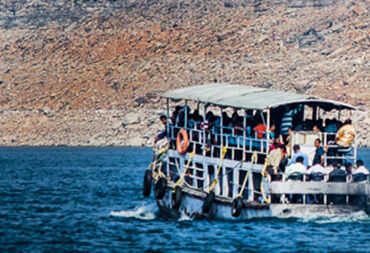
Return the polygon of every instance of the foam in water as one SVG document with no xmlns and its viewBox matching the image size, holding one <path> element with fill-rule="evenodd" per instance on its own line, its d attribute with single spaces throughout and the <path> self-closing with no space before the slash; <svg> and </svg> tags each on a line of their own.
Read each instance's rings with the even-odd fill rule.
<svg viewBox="0 0 370 253">
<path fill-rule="evenodd" d="M 179 219 L 177 220 L 180 221 L 190 221 L 194 220 L 194 216 L 189 216 L 186 214 L 182 212 L 181 211 L 181 215 Z"/>
<path fill-rule="evenodd" d="M 348 215 L 334 216 L 328 217 L 330 216 L 315 216 L 307 217 L 302 219 L 303 222 L 312 222 L 324 224 L 325 223 L 343 223 L 362 222 L 370 222 L 370 216 L 365 213 L 364 211 L 359 211 L 361 212 L 356 212 Z"/>
<path fill-rule="evenodd" d="M 112 211 L 110 212 L 110 216 L 114 217 L 133 218 L 139 219 L 142 220 L 154 220 L 156 217 L 155 211 L 156 211 L 155 205 L 151 205 L 147 206 L 142 206 L 138 208 L 135 210 Z"/>
</svg>

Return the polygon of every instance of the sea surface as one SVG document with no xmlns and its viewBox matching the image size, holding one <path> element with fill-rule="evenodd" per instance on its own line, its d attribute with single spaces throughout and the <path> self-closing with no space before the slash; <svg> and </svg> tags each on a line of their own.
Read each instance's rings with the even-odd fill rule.
<svg viewBox="0 0 370 253">
<path fill-rule="evenodd" d="M 193 220 L 185 216 L 177 220 L 162 217 L 158 212 L 153 195 L 147 199 L 142 196 L 142 181 L 144 173 L 152 158 L 152 150 L 147 148 L 114 148 L 23 147 L 19 148 L 0 148 L 0 252 L 16 251 L 21 252 L 138 252 L 228 252 L 232 251 L 253 252 L 370 252 L 370 219 L 365 213 L 356 213 L 347 217 L 290 219 L 256 219 L 240 222 L 213 220 Z M 370 149 L 361 149 L 359 155 L 364 161 L 370 168 Z"/>
</svg>

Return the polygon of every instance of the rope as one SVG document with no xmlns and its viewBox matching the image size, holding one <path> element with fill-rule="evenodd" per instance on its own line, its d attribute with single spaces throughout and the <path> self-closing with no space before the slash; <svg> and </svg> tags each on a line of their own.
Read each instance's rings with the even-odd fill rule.
<svg viewBox="0 0 370 253">
<path fill-rule="evenodd" d="M 261 182 L 260 187 L 262 196 L 265 202 L 269 204 L 270 202 L 269 197 L 268 199 L 264 191 L 263 184 L 263 178 L 261 180 Z M 264 167 L 262 171 L 261 170 L 262 177 L 263 177 L 266 177 L 266 171 L 269 161 L 267 157 L 265 160 L 265 162 Z"/>
<path fill-rule="evenodd" d="M 166 155 L 169 148 L 168 144 L 166 147 L 162 148 L 159 152 L 157 157 L 148 167 L 152 169 L 152 174 L 153 178 L 157 179 L 160 177 L 166 177 L 166 176 L 161 170 L 161 169 L 163 162 L 163 157 Z M 153 150 L 156 154 L 157 151 L 154 146 Z M 158 173 L 155 172 L 156 167 L 158 169 Z M 160 162 L 158 165 L 157 162 Z"/>
<path fill-rule="evenodd" d="M 208 191 L 209 194 L 215 187 L 218 182 L 218 177 L 222 167 L 223 161 L 226 155 L 227 151 L 227 147 L 223 147 L 222 150 L 222 156 L 219 167 L 218 167 L 215 179 L 213 181 Z"/>
<path fill-rule="evenodd" d="M 180 178 L 176 183 L 174 186 L 174 190 L 175 188 L 175 187 L 180 185 L 184 178 L 188 169 L 192 159 L 195 153 L 195 151 L 194 151 L 188 155 L 190 159 L 189 159 L 187 164 L 184 170 L 184 172 Z M 176 162 L 177 169 L 179 173 L 180 176 L 181 172 L 180 172 L 177 160 L 175 160 Z"/>
<path fill-rule="evenodd" d="M 243 183 L 242 187 L 237 197 L 241 197 L 243 193 L 247 183 L 249 177 L 252 169 L 253 163 L 255 163 L 257 159 L 256 160 L 257 156 L 257 152 L 255 151 L 252 156 L 251 161 L 251 163 L 246 176 Z"/>
</svg>

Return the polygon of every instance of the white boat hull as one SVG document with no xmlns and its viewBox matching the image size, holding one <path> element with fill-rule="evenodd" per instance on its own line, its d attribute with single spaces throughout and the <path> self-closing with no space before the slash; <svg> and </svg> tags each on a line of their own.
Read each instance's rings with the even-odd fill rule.
<svg viewBox="0 0 370 253">
<path fill-rule="evenodd" d="M 215 200 L 211 207 L 210 211 L 206 214 L 202 213 L 203 204 L 207 193 L 190 189 L 183 189 L 182 200 L 180 207 L 178 209 L 174 209 L 171 202 L 172 192 L 172 188 L 168 187 L 162 200 L 157 200 L 157 204 L 161 212 L 165 215 L 176 218 L 180 218 L 183 214 L 189 217 L 219 219 L 228 220 L 246 220 L 256 218 L 264 218 L 268 217 L 287 218 L 291 217 L 304 218 L 308 218 L 326 216 L 342 216 L 361 211 L 369 212 L 367 205 L 329 205 L 307 204 L 261 204 L 257 202 L 250 202 L 244 201 L 244 206 L 239 217 L 232 217 L 232 199 L 216 196 Z"/>
</svg>

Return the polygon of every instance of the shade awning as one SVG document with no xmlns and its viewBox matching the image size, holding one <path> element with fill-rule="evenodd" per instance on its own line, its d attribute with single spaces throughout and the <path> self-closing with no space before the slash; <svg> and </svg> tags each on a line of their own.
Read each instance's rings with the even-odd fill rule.
<svg viewBox="0 0 370 253">
<path fill-rule="evenodd" d="M 336 109 L 340 108 L 354 110 L 356 108 L 348 104 L 336 101 L 323 99 L 317 97 L 280 91 L 273 89 L 258 88 L 249 86 L 224 83 L 218 83 L 214 84 L 208 84 L 184 88 L 179 89 L 167 92 L 162 95 L 162 97 L 174 100 L 184 100 L 193 101 L 226 107 L 264 110 L 262 109 L 275 108 L 283 105 L 294 104 L 308 104 L 317 105 L 327 110 Z"/>
</svg>

